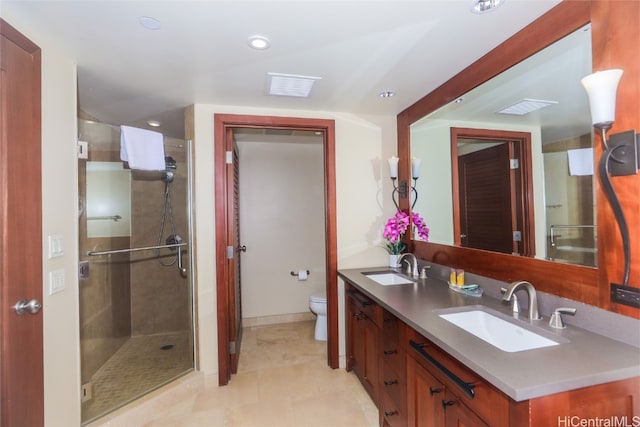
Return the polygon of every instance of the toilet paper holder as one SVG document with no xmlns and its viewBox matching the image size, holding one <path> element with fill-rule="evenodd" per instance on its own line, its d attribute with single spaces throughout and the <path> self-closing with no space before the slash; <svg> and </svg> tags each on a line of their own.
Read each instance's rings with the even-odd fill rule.
<svg viewBox="0 0 640 427">
<path fill-rule="evenodd" d="M 290 271 L 291 276 L 298 276 L 298 272 L 291 271 L 291 273 Z M 306 270 L 307 275 L 311 274 L 310 273 L 310 271 L 308 270 Z"/>
</svg>

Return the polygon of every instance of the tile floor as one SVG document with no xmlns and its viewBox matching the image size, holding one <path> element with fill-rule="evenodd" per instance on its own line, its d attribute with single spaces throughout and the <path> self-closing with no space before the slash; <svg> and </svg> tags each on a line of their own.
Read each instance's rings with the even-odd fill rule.
<svg viewBox="0 0 640 427">
<path fill-rule="evenodd" d="M 82 404 L 82 420 L 89 421 L 127 403 L 149 391 L 168 383 L 193 368 L 193 349 L 188 331 L 172 333 L 131 337 L 92 377 L 92 399 Z M 169 345 L 173 346 L 168 349 L 164 347 Z"/>
<path fill-rule="evenodd" d="M 203 385 L 197 380 L 184 379 L 188 391 L 173 395 L 160 396 L 158 401 L 146 409 L 137 411 L 134 417 L 106 417 L 102 423 L 92 423 L 90 427 L 159 427 L 163 426 L 188 427 L 289 427 L 371 427 L 378 426 L 378 412 L 375 406 L 354 375 L 342 369 L 332 370 L 326 366 L 326 343 L 313 340 L 314 321 L 303 321 L 283 324 L 245 328 L 238 372 L 227 386 Z"/>
</svg>

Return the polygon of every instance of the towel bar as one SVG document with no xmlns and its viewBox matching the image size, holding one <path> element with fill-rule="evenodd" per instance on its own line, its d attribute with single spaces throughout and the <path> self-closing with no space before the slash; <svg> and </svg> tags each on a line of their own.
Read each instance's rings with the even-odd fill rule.
<svg viewBox="0 0 640 427">
<path fill-rule="evenodd" d="M 176 248 L 184 246 L 188 246 L 186 242 L 173 244 L 165 245 L 159 245 L 146 247 L 132 248 L 121 249 L 102 251 L 88 251 L 87 254 L 89 256 L 97 256 L 113 254 L 120 253 L 124 253 L 138 251 L 151 250 L 167 248 Z"/>
</svg>

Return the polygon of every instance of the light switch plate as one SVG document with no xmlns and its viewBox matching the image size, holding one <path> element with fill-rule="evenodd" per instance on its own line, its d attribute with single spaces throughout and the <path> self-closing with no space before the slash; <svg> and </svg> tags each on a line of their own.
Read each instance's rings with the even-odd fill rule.
<svg viewBox="0 0 640 427">
<path fill-rule="evenodd" d="M 48 238 L 49 254 L 49 258 L 60 257 L 64 255 L 64 239 L 63 235 L 49 235 Z"/>
<path fill-rule="evenodd" d="M 60 269 L 61 270 L 57 270 L 49 272 L 49 295 L 52 295 L 56 293 L 62 292 L 65 288 L 65 274 L 64 270 Z"/>
</svg>

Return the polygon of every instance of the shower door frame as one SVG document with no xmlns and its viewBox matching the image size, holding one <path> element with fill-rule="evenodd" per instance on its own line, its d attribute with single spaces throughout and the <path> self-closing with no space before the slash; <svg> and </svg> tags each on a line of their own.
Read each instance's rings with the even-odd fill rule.
<svg viewBox="0 0 640 427">
<path fill-rule="evenodd" d="M 232 219 L 228 217 L 227 202 L 226 149 L 228 142 L 228 129 L 239 127 L 317 131 L 324 133 L 323 147 L 324 167 L 326 271 L 327 319 L 328 338 L 327 343 L 327 365 L 335 370 L 339 366 L 337 265 L 337 232 L 335 162 L 335 120 L 323 119 L 225 114 L 214 114 L 214 160 L 215 182 L 214 190 L 215 210 L 216 274 L 218 344 L 218 369 L 220 386 L 227 385 L 231 377 L 230 352 L 229 344 L 230 340 L 229 291 L 228 286 L 230 275 L 228 259 L 226 258 L 228 228 Z"/>
</svg>

